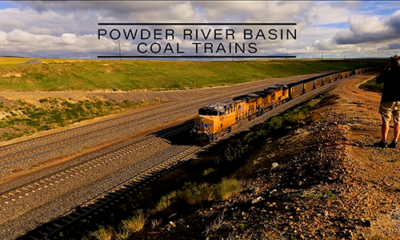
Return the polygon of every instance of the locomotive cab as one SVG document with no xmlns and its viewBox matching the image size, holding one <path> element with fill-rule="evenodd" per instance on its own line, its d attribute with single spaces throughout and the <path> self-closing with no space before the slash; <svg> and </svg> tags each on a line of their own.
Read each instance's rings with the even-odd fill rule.
<svg viewBox="0 0 400 240">
<path fill-rule="evenodd" d="M 220 116 L 225 114 L 225 110 L 223 106 L 214 105 L 210 105 L 199 109 L 198 115 L 195 119 L 195 125 L 191 132 L 192 138 L 193 136 L 196 140 L 200 142 L 213 141 L 214 135 L 219 126 L 216 126 L 217 120 Z"/>
<path fill-rule="evenodd" d="M 194 127 L 191 132 L 191 136 L 198 142 L 211 142 L 216 139 L 220 136 L 230 131 L 231 129 L 230 127 L 236 123 L 235 117 L 237 109 L 236 108 L 236 104 L 233 100 L 228 102 L 220 103 L 213 105 L 209 105 L 205 107 L 199 109 L 198 115 L 195 119 Z"/>
</svg>

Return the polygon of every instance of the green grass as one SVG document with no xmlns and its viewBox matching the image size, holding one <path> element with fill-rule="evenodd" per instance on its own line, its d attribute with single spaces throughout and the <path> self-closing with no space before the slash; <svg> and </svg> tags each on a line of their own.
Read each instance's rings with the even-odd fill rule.
<svg viewBox="0 0 400 240">
<path fill-rule="evenodd" d="M 225 200 L 237 194 L 241 191 L 242 187 L 242 182 L 239 180 L 235 179 L 231 178 L 233 179 L 224 179 L 215 187 L 217 187 L 216 194 L 220 200 Z"/>
<path fill-rule="evenodd" d="M 92 235 L 95 239 L 100 240 L 112 240 L 113 238 L 113 230 L 109 227 L 100 226 L 99 229 L 92 233 Z"/>
<path fill-rule="evenodd" d="M 328 60 L 324 61 L 314 60 L 294 60 L 284 61 L 280 60 L 266 61 L 203 62 L 199 61 L 194 62 L 184 61 L 107 61 L 95 60 L 78 61 L 39 59 L 45 64 L 37 65 L 17 65 L 16 63 L 28 61 L 30 59 L 16 59 L 0 58 L 0 90 L 31 91 L 94 90 L 123 90 L 150 89 L 154 90 L 177 89 L 185 89 L 218 86 L 242 83 L 275 77 L 286 77 L 294 75 L 315 73 L 327 71 L 382 65 L 383 61 L 363 60 Z"/>
<path fill-rule="evenodd" d="M 211 168 L 207 169 L 205 169 L 202 175 L 205 176 L 206 176 L 216 171 L 215 169 Z"/>
<path fill-rule="evenodd" d="M 383 92 L 383 88 L 384 84 L 377 84 L 376 82 L 376 78 L 375 78 L 371 80 L 370 80 L 365 83 L 361 85 L 360 84 L 360 88 L 367 91 L 378 92 L 380 93 Z"/>
<path fill-rule="evenodd" d="M 215 186 L 211 185 L 207 183 L 197 184 L 193 183 L 189 183 L 181 189 L 177 191 L 177 197 L 182 200 L 190 204 L 191 205 L 195 205 L 214 200 L 215 198 Z"/>
<path fill-rule="evenodd" d="M 123 229 L 127 231 L 127 232 L 134 233 L 138 232 L 142 230 L 146 221 L 146 219 L 145 215 L 142 211 L 138 211 L 132 218 L 122 221 L 123 227 Z"/>
<path fill-rule="evenodd" d="M 317 199 L 322 198 L 334 200 L 337 199 L 337 195 L 329 190 L 327 190 L 323 191 L 313 192 L 308 195 L 308 198 L 316 200 L 314 199 Z"/>
<path fill-rule="evenodd" d="M 156 204 L 154 209 L 156 213 L 156 211 L 161 211 L 167 209 L 175 200 L 177 196 L 177 193 L 174 191 L 161 197 L 161 198 Z"/>
<path fill-rule="evenodd" d="M 219 200 L 225 200 L 237 194 L 241 191 L 243 183 L 239 180 L 231 178 L 223 178 L 220 182 L 213 184 L 206 182 L 189 182 L 185 183 L 183 187 L 175 191 L 173 191 L 161 197 L 161 198 L 155 205 L 153 212 L 165 210 L 175 202 L 178 201 L 183 201 L 191 205 L 197 205 L 212 201 Z"/>
</svg>

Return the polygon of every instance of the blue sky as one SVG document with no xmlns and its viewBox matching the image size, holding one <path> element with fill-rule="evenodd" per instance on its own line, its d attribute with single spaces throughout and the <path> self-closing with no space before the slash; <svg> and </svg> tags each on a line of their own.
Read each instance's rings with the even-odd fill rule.
<svg viewBox="0 0 400 240">
<path fill-rule="evenodd" d="M 310 1 L 306 2 L 294 1 L 271 2 L 273 1 L 247 2 L 234 1 L 230 2 L 186 2 L 182 1 L 176 2 L 171 1 L 149 2 L 125 1 L 120 2 L 66 1 L 53 2 L 45 1 L 30 1 L 22 2 L 2 1 L 0 5 L 0 50 L 2 55 L 31 56 L 34 52 L 36 56 L 49 57 L 75 58 L 81 56 L 88 58 L 95 58 L 100 54 L 115 54 L 118 48 L 117 42 L 107 38 L 97 39 L 97 22 L 297 22 L 298 38 L 294 41 L 262 41 L 257 43 L 260 54 L 291 54 L 309 58 L 322 56 L 341 58 L 344 54 L 349 57 L 383 57 L 399 53 L 400 31 L 400 1 L 381 2 L 377 1 Z M 122 52 L 132 55 L 137 49 L 138 42 L 121 40 Z M 191 42 L 181 40 L 179 37 L 173 41 L 161 41 L 162 45 L 168 42 L 172 44 L 179 43 L 184 48 L 190 48 Z"/>
<path fill-rule="evenodd" d="M 0 9 L 14 8 L 18 8 L 18 4 L 17 4 L 13 2 L 6 1 L 2 1 L 1 3 L 0 1 Z"/>
<path fill-rule="evenodd" d="M 397 11 L 400 7 L 400 2 L 396 1 L 364 1 L 363 3 L 362 1 L 362 6 L 360 9 L 360 11 L 366 11 L 371 12 L 378 15 L 383 15 L 383 16 L 392 14 Z"/>
<path fill-rule="evenodd" d="M 331 28 L 336 29 L 340 28 L 343 29 L 347 29 L 349 26 L 348 22 L 340 22 L 342 23 L 337 23 L 321 24 L 315 24 L 311 25 L 314 27 Z"/>
</svg>

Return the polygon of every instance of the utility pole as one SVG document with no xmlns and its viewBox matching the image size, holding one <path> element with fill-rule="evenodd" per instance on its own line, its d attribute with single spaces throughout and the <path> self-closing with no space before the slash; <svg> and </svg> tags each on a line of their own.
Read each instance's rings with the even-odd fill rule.
<svg viewBox="0 0 400 240">
<path fill-rule="evenodd" d="M 121 59 L 122 61 L 121 56 L 121 51 L 120 40 L 118 40 L 119 50 L 120 61 Z"/>
</svg>

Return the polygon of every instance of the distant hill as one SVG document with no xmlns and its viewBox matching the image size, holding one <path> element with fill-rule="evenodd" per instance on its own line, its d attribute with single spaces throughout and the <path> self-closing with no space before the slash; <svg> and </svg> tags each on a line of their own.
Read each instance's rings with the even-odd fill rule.
<svg viewBox="0 0 400 240">
<path fill-rule="evenodd" d="M 26 65 L 37 64 L 41 64 L 43 63 L 39 60 L 37 59 L 33 59 L 28 61 L 27 62 L 18 64 L 19 65 Z"/>
</svg>

